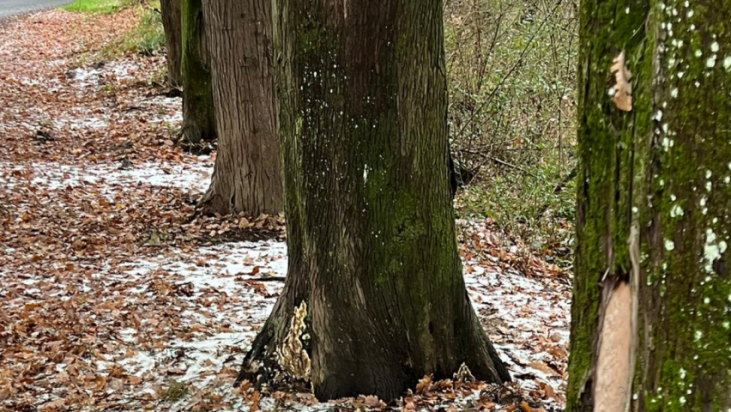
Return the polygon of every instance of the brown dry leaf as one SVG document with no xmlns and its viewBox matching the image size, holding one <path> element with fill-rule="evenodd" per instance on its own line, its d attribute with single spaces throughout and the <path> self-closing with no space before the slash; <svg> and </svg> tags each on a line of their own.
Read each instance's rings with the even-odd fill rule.
<svg viewBox="0 0 731 412">
<path fill-rule="evenodd" d="M 537 361 L 534 361 L 529 364 L 530 368 L 531 367 L 547 374 L 554 375 L 556 372 L 551 368 L 545 364 L 541 362 Z"/>
<path fill-rule="evenodd" d="M 416 387 L 416 393 L 419 394 L 423 394 L 428 391 L 431 384 L 432 380 L 431 376 L 427 375 L 425 375 L 418 383 Z"/>
<path fill-rule="evenodd" d="M 380 400 L 377 396 L 370 395 L 368 396 L 364 396 L 362 399 L 363 404 L 369 407 L 370 408 L 385 408 L 386 404 Z"/>
<path fill-rule="evenodd" d="M 625 65 L 625 53 L 623 50 L 618 56 L 614 58 L 610 71 L 615 77 L 615 84 L 613 88 L 613 94 L 612 99 L 618 109 L 622 111 L 628 112 L 632 110 L 632 86 L 630 82 L 632 75 Z"/>
<path fill-rule="evenodd" d="M 554 389 L 550 385 L 546 384 L 540 383 L 540 385 L 544 391 L 547 398 L 552 399 L 557 402 L 563 402 L 563 401 L 556 393 Z"/>
<path fill-rule="evenodd" d="M 258 410 L 259 408 L 259 404 L 261 399 L 261 395 L 259 391 L 254 391 L 251 395 L 250 399 L 252 403 L 249 410 L 250 412 L 254 412 Z"/>
</svg>

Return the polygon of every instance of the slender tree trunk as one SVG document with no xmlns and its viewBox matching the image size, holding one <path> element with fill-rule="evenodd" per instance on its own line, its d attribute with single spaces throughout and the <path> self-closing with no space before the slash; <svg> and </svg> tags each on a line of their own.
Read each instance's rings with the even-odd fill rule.
<svg viewBox="0 0 731 412">
<path fill-rule="evenodd" d="M 731 229 L 731 24 L 731 0 L 587 0 L 581 4 L 581 49 L 579 121 L 579 148 L 580 154 L 575 277 L 567 411 L 731 411 L 731 281 L 729 277 L 727 244 Z"/>
<path fill-rule="evenodd" d="M 186 142 L 194 144 L 204 140 L 213 140 L 216 136 L 213 100 L 212 96 L 211 77 L 208 63 L 209 59 L 208 46 L 204 27 L 205 23 L 202 8 L 202 0 L 181 0 L 182 30 L 182 72 L 184 93 L 183 112 L 183 133 Z"/>
<path fill-rule="evenodd" d="M 272 25 L 271 0 L 207 0 L 204 6 L 204 16 L 210 48 L 213 92 L 218 137 L 218 151 L 211 186 L 202 203 L 204 212 L 226 214 L 245 211 L 256 216 L 262 213 L 275 214 L 283 211 L 279 143 L 276 126 L 272 57 Z"/>
<path fill-rule="evenodd" d="M 166 42 L 168 74 L 168 81 L 171 86 L 176 87 L 182 84 L 181 64 L 182 56 L 182 47 L 181 38 L 182 34 L 181 21 L 180 0 L 161 0 L 161 10 Z"/>
<path fill-rule="evenodd" d="M 290 379 L 310 381 L 320 400 L 370 393 L 386 400 L 395 399 L 426 374 L 451 378 L 464 362 L 477 378 L 499 383 L 510 379 L 479 322 L 467 295 L 456 241 L 448 165 L 447 99 L 441 1 L 401 0 L 283 0 L 275 17 L 275 48 L 279 62 L 277 71 L 278 109 L 284 164 L 286 211 L 288 230 L 289 272 L 283 292 L 270 317 L 244 361 L 240 377 L 256 381 Z"/>
</svg>

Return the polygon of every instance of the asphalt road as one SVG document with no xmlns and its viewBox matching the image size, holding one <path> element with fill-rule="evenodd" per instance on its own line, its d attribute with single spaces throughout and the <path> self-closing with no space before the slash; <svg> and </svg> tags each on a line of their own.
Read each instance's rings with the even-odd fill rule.
<svg viewBox="0 0 731 412">
<path fill-rule="evenodd" d="M 49 8 L 57 7 L 72 2 L 72 0 L 0 0 L 0 20 L 11 15 Z"/>
</svg>

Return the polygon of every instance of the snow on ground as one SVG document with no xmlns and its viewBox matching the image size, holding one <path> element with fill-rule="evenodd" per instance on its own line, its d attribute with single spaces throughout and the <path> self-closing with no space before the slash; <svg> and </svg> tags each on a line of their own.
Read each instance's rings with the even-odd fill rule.
<svg viewBox="0 0 731 412">
<path fill-rule="evenodd" d="M 0 28 L 9 41 L 0 48 L 0 74 L 6 85 L 0 91 L 0 134 L 4 139 L 0 153 L 0 292 L 0 410 L 194 410 L 213 405 L 211 410 L 239 410 L 245 399 L 230 388 L 247 348 L 262 325 L 284 285 L 277 278 L 287 275 L 286 245 L 279 240 L 222 243 L 232 220 L 236 228 L 257 226 L 242 217 L 232 217 L 230 221 L 186 220 L 193 209 L 189 200 L 207 189 L 213 168 L 212 159 L 181 154 L 169 141 L 181 120 L 181 101 L 151 86 L 150 75 L 165 66 L 159 57 L 130 56 L 91 67 L 79 67 L 70 50 L 83 50 L 80 39 L 101 48 L 99 33 L 133 26 L 133 15 L 100 16 L 94 33 L 75 33 L 80 23 L 59 12 L 44 12 L 33 18 L 45 24 Z M 558 410 L 565 387 L 569 321 L 570 288 L 548 272 L 539 277 L 517 272 L 508 261 L 488 254 L 499 246 L 485 243 L 479 252 L 467 241 L 462 245 L 466 285 L 479 318 L 516 381 L 526 391 L 540 391 L 548 410 Z M 261 409 L 329 410 L 332 404 L 317 404 L 309 394 L 295 394 L 286 399 L 276 394 L 260 400 Z M 485 225 L 467 222 L 481 243 L 490 240 Z M 477 393 L 456 399 L 461 409 L 475 400 Z M 173 398 L 170 388 L 184 388 Z"/>
<path fill-rule="evenodd" d="M 101 186 L 105 189 L 103 193 L 113 195 L 127 187 L 139 185 L 147 185 L 155 187 L 175 187 L 197 193 L 205 191 L 210 183 L 212 164 L 208 157 L 202 157 L 200 163 L 180 164 L 173 164 L 165 162 L 154 162 L 150 161 L 137 165 L 105 164 L 105 163 L 85 165 L 81 164 L 62 164 L 54 162 L 37 163 L 30 165 L 16 164 L 0 162 L 0 174 L 5 180 L 4 184 L 9 188 L 13 188 L 21 180 L 30 180 L 31 184 L 41 189 L 50 190 L 63 190 L 68 187 Z"/>
<path fill-rule="evenodd" d="M 142 381 L 142 393 L 154 397 L 174 380 L 185 385 L 189 393 L 212 388 L 230 396 L 231 389 L 225 385 L 232 381 L 245 352 L 273 306 L 284 283 L 277 281 L 258 281 L 263 278 L 286 276 L 286 244 L 273 240 L 257 242 L 236 242 L 186 249 L 169 249 L 160 255 L 114 263 L 114 269 L 97 272 L 79 287 L 87 293 L 112 292 L 97 304 L 102 306 L 120 301 L 127 307 L 146 307 L 163 312 L 160 320 L 154 312 L 146 312 L 133 322 L 125 322 L 115 331 L 117 344 L 90 365 L 101 372 L 111 374 L 116 370 Z M 498 270 L 485 261 L 473 257 L 465 262 L 465 282 L 474 305 L 500 355 L 524 390 L 541 390 L 547 383 L 557 394 L 564 391 L 566 349 L 568 344 L 569 290 L 567 286 L 528 278 L 512 270 Z M 67 187 L 87 187 L 107 196 L 123 193 L 128 188 L 142 185 L 188 189 L 196 193 L 204 190 L 208 184 L 212 164 L 208 158 L 200 157 L 197 163 L 186 164 L 144 163 L 125 171 L 112 164 L 18 164 L 0 163 L 0 174 L 6 177 L 5 185 L 10 189 L 22 179 L 30 180 L 31 184 L 46 190 L 63 190 Z M 44 299 L 28 299 L 38 295 L 45 279 L 24 279 L 23 304 L 41 303 Z M 169 405 L 170 410 L 185 409 L 190 405 L 190 397 Z M 68 365 L 59 362 L 56 370 L 65 374 Z M 262 407 L 275 401 L 265 397 Z M 159 303 L 160 296 L 174 298 Z M 133 310 L 119 312 L 130 316 Z M 326 406 L 309 406 L 315 410 Z"/>
</svg>

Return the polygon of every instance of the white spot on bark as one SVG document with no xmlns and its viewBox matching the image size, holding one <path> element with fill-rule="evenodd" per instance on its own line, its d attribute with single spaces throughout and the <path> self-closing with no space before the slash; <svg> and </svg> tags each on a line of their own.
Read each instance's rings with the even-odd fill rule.
<svg viewBox="0 0 731 412">
<path fill-rule="evenodd" d="M 684 214 L 683 210 L 680 206 L 676 205 L 674 205 L 671 210 L 670 212 L 670 216 L 674 218 L 677 217 L 683 216 Z"/>
<path fill-rule="evenodd" d="M 675 246 L 673 241 L 671 240 L 667 240 L 666 238 L 665 243 L 665 248 L 667 251 L 671 251 L 674 250 Z"/>
<path fill-rule="evenodd" d="M 721 254 L 726 250 L 727 246 L 723 241 L 716 244 L 717 237 L 712 229 L 706 229 L 706 242 L 704 246 L 704 250 L 705 270 L 709 273 L 713 273 L 713 263 L 717 260 L 721 258 Z M 723 243 L 723 246 L 720 244 Z"/>
</svg>

